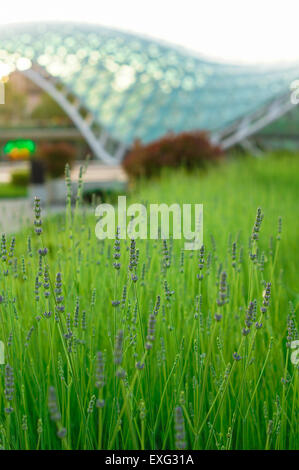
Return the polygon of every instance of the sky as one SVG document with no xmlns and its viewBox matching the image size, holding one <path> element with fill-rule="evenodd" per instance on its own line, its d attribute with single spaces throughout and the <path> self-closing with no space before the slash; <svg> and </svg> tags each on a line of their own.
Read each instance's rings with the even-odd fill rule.
<svg viewBox="0 0 299 470">
<path fill-rule="evenodd" d="M 188 48 L 210 58 L 233 63 L 261 63 L 299 61 L 299 36 L 298 32 L 299 0 L 105 0 L 49 0 L 0 0 L 2 4 L 0 11 L 0 25 L 9 23 L 35 21 L 74 21 L 96 23 L 125 30 L 160 39 Z"/>
</svg>

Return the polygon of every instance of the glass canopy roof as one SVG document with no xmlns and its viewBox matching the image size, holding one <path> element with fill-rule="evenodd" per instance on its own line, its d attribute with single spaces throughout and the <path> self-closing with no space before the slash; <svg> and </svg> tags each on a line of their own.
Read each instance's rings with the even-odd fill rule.
<svg viewBox="0 0 299 470">
<path fill-rule="evenodd" d="M 94 25 L 64 23 L 11 25 L 0 28 L 0 62 L 8 64 L 12 71 L 16 67 L 21 70 L 35 63 L 46 69 L 48 73 L 60 80 L 78 97 L 83 105 L 92 112 L 101 125 L 115 138 L 129 144 L 136 138 L 148 142 L 170 131 L 176 132 L 199 129 L 214 131 L 224 129 L 238 119 L 256 110 L 276 97 L 287 92 L 292 81 L 299 78 L 299 63 L 277 67 L 228 65 L 207 60 L 181 48 L 131 34 Z"/>
</svg>

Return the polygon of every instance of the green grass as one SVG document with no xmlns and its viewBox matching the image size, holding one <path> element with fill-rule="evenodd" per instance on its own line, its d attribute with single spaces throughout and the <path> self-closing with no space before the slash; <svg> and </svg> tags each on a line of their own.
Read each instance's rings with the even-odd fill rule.
<svg viewBox="0 0 299 470">
<path fill-rule="evenodd" d="M 16 235 L 15 250 L 10 250 L 11 236 L 2 242 L 1 272 L 0 337 L 5 344 L 6 359 L 14 373 L 14 386 L 9 385 L 11 368 L 1 365 L 0 412 L 0 441 L 4 449 L 171 449 L 185 447 L 189 449 L 298 449 L 298 370 L 291 361 L 291 350 L 286 347 L 289 326 L 293 320 L 292 339 L 296 336 L 296 323 L 299 295 L 296 269 L 299 259 L 296 245 L 299 226 L 297 217 L 299 160 L 282 156 L 258 160 L 246 159 L 225 164 L 204 174 L 183 172 L 165 173 L 159 180 L 141 183 L 130 195 L 130 202 L 204 203 L 204 253 L 183 251 L 183 240 L 168 240 L 165 247 L 161 241 L 136 240 L 138 263 L 130 269 L 130 240 L 120 240 L 120 270 L 113 268 L 114 240 L 98 241 L 94 234 L 96 218 L 88 213 L 82 216 L 78 206 L 71 215 L 69 204 L 65 215 L 43 221 L 43 233 L 39 238 L 33 230 Z M 258 206 L 264 213 L 258 241 L 250 241 Z M 255 319 L 246 336 L 242 334 L 250 301 Z M 261 313 L 266 285 L 271 281 L 271 296 L 266 313 Z M 149 319 L 155 332 L 150 341 L 152 348 L 146 349 Z M 278 237 L 277 219 L 282 216 L 282 232 Z M 61 295 L 57 286 L 57 273 L 61 273 Z M 218 307 L 217 300 L 222 293 L 226 303 Z M 38 250 L 48 247 L 48 253 L 40 258 Z M 236 259 L 231 255 L 236 241 Z M 237 361 L 232 357 L 235 352 L 242 358 Z M 114 300 L 121 301 L 117 307 L 111 306 Z M 138 276 L 138 281 L 132 282 L 132 274 Z M 220 321 L 215 321 L 215 315 L 223 315 Z M 260 330 L 255 327 L 255 322 L 262 323 Z M 155 307 L 160 295 L 160 307 Z M 14 408 L 10 414 L 4 408 Z M 63 304 L 64 311 L 56 310 Z M 47 319 L 45 312 L 53 313 Z"/>
<path fill-rule="evenodd" d="M 22 186 L 16 185 L 14 185 L 10 183 L 0 183 L 0 199 L 3 198 L 15 198 L 26 197 L 27 195 L 27 188 Z"/>
</svg>

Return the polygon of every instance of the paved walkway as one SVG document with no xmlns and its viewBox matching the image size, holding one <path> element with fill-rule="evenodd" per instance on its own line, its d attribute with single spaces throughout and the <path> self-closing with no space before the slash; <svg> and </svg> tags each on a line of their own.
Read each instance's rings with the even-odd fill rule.
<svg viewBox="0 0 299 470">
<path fill-rule="evenodd" d="M 29 198 L 19 199 L 0 199 L 0 233 L 11 233 L 16 231 L 25 225 L 33 223 L 33 202 Z M 87 187 L 93 183 L 99 184 L 112 183 L 118 183 L 125 184 L 127 180 L 126 175 L 120 165 L 111 166 L 107 166 L 95 161 L 90 161 L 84 177 L 84 181 Z M 10 173 L 15 170 L 28 167 L 28 162 L 18 162 L 14 163 L 0 163 L 0 184 L 4 182 L 10 181 Z M 80 162 L 76 162 L 71 172 L 71 178 L 74 183 L 78 180 Z M 47 208 L 47 212 L 56 212 L 63 209 L 59 207 Z"/>
<path fill-rule="evenodd" d="M 0 199 L 0 233 L 9 233 L 14 232 L 18 230 L 25 225 L 32 223 L 33 217 L 32 202 L 28 199 Z"/>
<path fill-rule="evenodd" d="M 120 182 L 127 182 L 127 177 L 124 171 L 120 165 L 105 165 L 97 161 L 93 160 L 88 163 L 87 170 L 84 175 L 84 180 L 86 183 L 91 182 L 105 182 L 109 181 Z M 0 162 L 0 183 L 6 183 L 10 181 L 12 172 L 18 170 L 24 170 L 29 169 L 29 162 Z M 80 166 L 84 164 L 84 162 L 76 162 L 73 167 L 71 171 L 71 178 L 74 182 L 78 180 L 79 170 Z"/>
<path fill-rule="evenodd" d="M 33 226 L 34 215 L 33 206 L 33 202 L 28 198 L 20 199 L 0 199 L 0 237 L 2 233 L 13 233 L 25 226 Z M 65 206 L 60 206 L 54 205 L 50 207 L 44 207 L 42 210 L 42 216 L 46 217 L 47 215 L 57 213 L 65 210 Z"/>
</svg>

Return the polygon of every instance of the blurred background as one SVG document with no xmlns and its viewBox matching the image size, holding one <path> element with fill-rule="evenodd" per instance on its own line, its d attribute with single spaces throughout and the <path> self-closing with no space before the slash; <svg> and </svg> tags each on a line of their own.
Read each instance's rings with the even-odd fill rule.
<svg viewBox="0 0 299 470">
<path fill-rule="evenodd" d="M 21 207 L 25 214 L 34 195 L 38 195 L 51 210 L 58 210 L 65 202 L 64 170 L 68 162 L 75 195 L 80 166 L 85 162 L 85 180 L 84 199 L 89 202 L 93 194 L 104 199 L 129 189 L 139 178 L 156 178 L 164 168 L 204 169 L 225 160 L 246 155 L 260 160 L 270 153 L 297 154 L 299 147 L 299 62 L 296 32 L 299 7 L 296 1 L 273 2 L 203 1 L 113 1 L 102 5 L 89 0 L 79 5 L 68 1 L 45 4 L 30 0 L 25 3 L 18 1 L 9 2 L 1 13 L 0 26 L 0 83 L 5 100 L 0 106 L 0 203 L 6 215 Z M 7 225 L 9 219 L 5 215 L 0 222 Z"/>
</svg>

